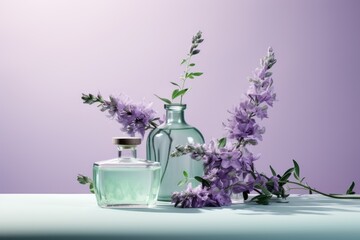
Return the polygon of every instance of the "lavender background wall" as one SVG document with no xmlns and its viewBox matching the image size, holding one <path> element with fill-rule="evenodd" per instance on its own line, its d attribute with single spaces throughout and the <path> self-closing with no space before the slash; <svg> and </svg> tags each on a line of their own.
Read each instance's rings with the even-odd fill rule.
<svg viewBox="0 0 360 240">
<path fill-rule="evenodd" d="M 223 136 L 222 123 L 228 116 L 227 111 L 237 104 L 248 85 L 246 77 L 250 75 L 270 44 L 276 51 L 278 62 L 273 71 L 279 100 L 270 111 L 270 118 L 262 122 L 267 128 L 264 141 L 253 150 L 263 154 L 257 165 L 258 169 L 267 172 L 269 164 L 282 171 L 292 165 L 291 159 L 295 159 L 302 165 L 302 174 L 307 177 L 309 183 L 325 191 L 342 192 L 355 179 L 360 186 L 360 167 L 359 134 L 360 110 L 359 106 L 360 30 L 359 1 L 323 1 L 319 0 L 297 1 L 277 0 L 267 1 L 167 1 L 163 0 L 143 1 L 0 1 L 0 193 L 66 193 L 87 192 L 86 187 L 76 184 L 77 173 L 91 174 L 92 162 L 114 157 L 116 153 L 111 143 L 111 137 L 122 135 L 116 122 L 109 120 L 94 107 L 83 105 L 80 99 L 81 93 L 101 91 L 104 95 L 125 93 L 135 100 L 145 99 L 152 102 L 159 113 L 163 114 L 162 104 L 151 94 L 169 95 L 172 88 L 168 82 L 176 80 L 183 70 L 178 63 L 188 50 L 191 37 L 198 29 L 202 30 L 205 41 L 201 48 L 202 52 L 196 58 L 199 70 L 205 72 L 203 77 L 191 82 L 192 90 L 185 99 L 188 106 L 187 121 L 201 129 L 207 139 Z M 140 155 L 145 156 L 144 145 L 140 148 Z"/>
</svg>

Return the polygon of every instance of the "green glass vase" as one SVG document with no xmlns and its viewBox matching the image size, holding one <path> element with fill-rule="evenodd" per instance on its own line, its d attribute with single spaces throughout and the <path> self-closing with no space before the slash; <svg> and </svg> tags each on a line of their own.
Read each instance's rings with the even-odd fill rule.
<svg viewBox="0 0 360 240">
<path fill-rule="evenodd" d="M 158 200 L 165 201 L 170 201 L 173 192 L 179 191 L 183 190 L 185 186 L 178 186 L 178 183 L 184 178 L 183 171 L 187 171 L 190 179 L 196 176 L 202 176 L 204 171 L 203 162 L 194 160 L 188 155 L 177 157 L 171 157 L 170 155 L 178 145 L 193 144 L 197 143 L 202 144 L 204 143 L 204 139 L 200 131 L 194 127 L 186 123 L 184 116 L 184 110 L 186 109 L 186 105 L 180 104 L 170 104 L 163 107 L 166 109 L 166 119 L 164 123 L 157 128 L 151 131 L 147 139 L 147 159 L 154 161 L 159 162 L 162 167 L 161 173 L 160 188 Z M 196 180 L 192 180 L 192 186 L 195 186 L 199 184 Z"/>
</svg>

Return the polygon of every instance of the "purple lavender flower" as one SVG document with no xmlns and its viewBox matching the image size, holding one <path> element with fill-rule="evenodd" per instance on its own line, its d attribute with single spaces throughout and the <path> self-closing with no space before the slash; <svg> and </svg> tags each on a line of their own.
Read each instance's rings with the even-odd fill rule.
<svg viewBox="0 0 360 240">
<path fill-rule="evenodd" d="M 109 115 L 109 117 L 114 117 L 118 109 L 117 108 L 119 100 L 119 99 L 112 96 L 110 96 L 110 101 L 107 101 L 105 100 L 100 109 L 102 112 L 107 111 L 108 111 Z"/>
<path fill-rule="evenodd" d="M 175 203 L 175 207 L 179 206 L 183 208 L 201 208 L 205 206 L 209 198 L 209 192 L 204 188 L 200 185 L 193 189 L 191 183 L 189 183 L 186 190 L 182 192 L 174 192 L 172 198 L 172 203 Z"/>
<path fill-rule="evenodd" d="M 236 149 L 232 149 L 230 150 L 226 149 L 222 149 L 222 150 L 219 156 L 221 159 L 221 167 L 226 169 L 230 167 L 230 166 L 234 168 L 236 170 L 240 170 L 241 168 L 241 160 L 242 152 Z"/>
<path fill-rule="evenodd" d="M 278 191 L 280 191 L 279 177 L 277 176 L 273 176 L 269 178 L 264 175 L 257 172 L 253 173 L 253 174 L 248 176 L 247 183 L 247 190 L 250 191 L 254 190 L 255 188 L 259 188 L 260 186 L 267 189 L 267 190 L 273 194 L 278 195 L 282 194 Z"/>
<path fill-rule="evenodd" d="M 265 105 L 263 106 L 259 106 L 255 107 L 254 112 L 256 117 L 260 118 L 262 121 L 264 118 L 268 118 L 267 109 L 269 108 Z"/>
<path fill-rule="evenodd" d="M 227 206 L 231 205 L 231 199 L 229 194 L 225 190 L 220 188 L 214 187 L 210 189 L 206 187 L 203 187 L 200 185 L 193 189 L 190 182 L 186 190 L 181 192 L 174 192 L 172 196 L 172 203 L 174 203 L 176 208 L 178 206 L 182 208 L 191 208 L 214 207 Z"/>
<path fill-rule="evenodd" d="M 267 112 L 268 106 L 273 106 L 273 103 L 276 99 L 276 94 L 274 93 L 272 73 L 268 71 L 276 62 L 273 51 L 270 47 L 268 53 L 261 61 L 261 66 L 255 70 L 254 75 L 250 80 L 250 85 L 244 101 L 239 104 L 232 113 L 232 114 L 225 128 L 228 132 L 228 138 L 240 141 L 249 139 L 256 140 L 262 140 L 262 135 L 265 131 L 265 128 L 260 127 L 256 122 L 254 118 L 255 117 L 262 119 L 268 117 Z"/>
<path fill-rule="evenodd" d="M 269 181 L 271 184 L 272 182 L 272 189 L 269 189 L 269 186 L 268 189 L 272 192 L 273 189 L 275 192 L 279 192 L 279 177 L 275 176 L 272 176 Z"/>
<path fill-rule="evenodd" d="M 184 147 L 177 147 L 177 153 L 173 153 L 176 155 L 190 153 L 190 152 L 198 159 L 202 159 L 204 163 L 205 171 L 204 179 L 208 181 L 210 185 L 209 187 L 199 186 L 196 188 L 198 192 L 200 188 L 208 193 L 206 202 L 201 202 L 202 206 L 210 207 L 215 206 L 226 206 L 231 204 L 231 199 L 232 185 L 238 183 L 249 168 L 249 162 L 254 159 L 251 154 L 245 151 L 245 156 L 242 151 L 230 143 L 223 147 L 218 147 L 217 143 L 214 139 L 208 143 L 210 144 L 198 145 L 188 145 Z M 192 207 L 199 202 L 196 200 L 192 205 L 190 199 L 194 200 L 194 190 L 188 187 L 184 192 L 178 193 L 174 193 L 173 198 L 175 203 L 180 202 L 176 205 L 183 206 L 188 206 Z M 181 201 L 182 205 L 178 205 Z"/>
<path fill-rule="evenodd" d="M 131 136 L 133 136 L 137 133 L 139 133 L 144 137 L 145 131 L 151 123 L 149 122 L 155 118 L 155 111 L 151 108 L 151 104 L 147 105 L 143 102 L 136 104 L 132 103 L 128 98 L 121 98 L 117 99 L 117 103 L 116 112 L 117 117 L 116 119 L 122 126 L 121 130 L 125 132 Z"/>
<path fill-rule="evenodd" d="M 251 115 L 247 114 L 245 108 L 244 110 L 240 104 L 240 107 L 235 109 L 233 116 L 229 119 L 228 123 L 225 128 L 228 132 L 228 137 L 231 139 L 241 140 L 242 139 L 255 139 L 262 140 L 262 135 L 265 131 L 265 128 L 260 127 L 252 117 Z M 256 115 L 255 111 L 253 115 Z"/>
<path fill-rule="evenodd" d="M 217 204 L 214 206 L 230 206 L 232 202 L 231 203 L 231 198 L 229 192 L 228 192 L 223 189 L 221 190 L 215 194 L 213 192 L 213 198 L 216 202 Z"/>
<path fill-rule="evenodd" d="M 100 103 L 98 106 L 102 112 L 108 111 L 109 114 L 108 117 L 115 119 L 119 122 L 122 126 L 121 130 L 132 136 L 138 133 L 144 136 L 146 129 L 157 127 L 156 121 L 163 123 L 159 118 L 155 118 L 155 111 L 151 107 L 152 104 L 145 104 L 144 102 L 136 103 L 131 102 L 128 97 L 123 96 L 118 98 L 110 96 L 109 100 L 104 100 L 100 93 L 98 93 L 97 96 L 90 94 L 83 94 L 82 99 L 85 104 L 89 104 Z"/>
</svg>

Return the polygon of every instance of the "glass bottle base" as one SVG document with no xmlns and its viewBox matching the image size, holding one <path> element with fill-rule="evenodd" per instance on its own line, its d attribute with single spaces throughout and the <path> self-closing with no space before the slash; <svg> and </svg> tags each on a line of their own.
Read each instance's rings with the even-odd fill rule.
<svg viewBox="0 0 360 240">
<path fill-rule="evenodd" d="M 103 208 L 114 209 L 131 208 L 151 208 L 156 207 L 156 204 L 152 204 L 148 205 L 144 204 L 106 204 L 102 205 L 99 205 L 99 207 Z"/>
</svg>

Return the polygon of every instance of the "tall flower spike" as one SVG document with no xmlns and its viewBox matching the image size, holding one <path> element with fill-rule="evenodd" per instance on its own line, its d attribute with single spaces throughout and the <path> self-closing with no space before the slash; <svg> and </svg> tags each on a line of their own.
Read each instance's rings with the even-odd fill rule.
<svg viewBox="0 0 360 240">
<path fill-rule="evenodd" d="M 251 192 L 254 188 L 255 184 L 264 184 L 262 180 L 260 183 L 258 178 L 247 177 L 252 170 L 254 166 L 253 162 L 259 158 L 255 156 L 246 148 L 247 144 L 256 144 L 258 140 L 262 140 L 262 135 L 265 131 L 265 128 L 259 126 L 255 118 L 262 119 L 268 117 L 267 112 L 268 106 L 272 106 L 275 96 L 273 92 L 273 81 L 269 70 L 276 62 L 273 51 L 270 47 L 267 54 L 261 61 L 261 66 L 255 70 L 254 76 L 250 80 L 250 86 L 245 98 L 231 114 L 231 116 L 225 128 L 228 132 L 228 138 L 234 140 L 235 145 L 228 141 L 227 144 L 220 146 L 217 141 L 213 140 L 210 143 L 202 145 L 194 145 L 178 146 L 172 156 L 179 156 L 189 154 L 194 158 L 203 160 L 205 169 L 205 175 L 201 178 L 208 181 L 210 186 L 199 186 L 194 189 L 190 185 L 184 192 L 175 192 L 172 199 L 175 206 L 188 207 L 197 207 L 226 206 L 231 204 L 231 193 Z M 278 189 L 278 181 L 274 177 L 273 182 L 273 188 Z M 203 202 L 195 192 L 200 192 L 207 198 L 201 198 Z"/>
<path fill-rule="evenodd" d="M 250 85 L 244 99 L 232 113 L 225 128 L 228 132 L 228 136 L 230 139 L 234 139 L 240 142 L 245 141 L 250 139 L 255 140 L 262 140 L 262 135 L 265 131 L 265 128 L 259 126 L 255 121 L 255 117 L 262 119 L 268 117 L 267 111 L 269 106 L 272 106 L 276 98 L 276 94 L 274 93 L 272 73 L 268 71 L 276 62 L 275 55 L 272 48 L 270 47 L 266 56 L 261 59 L 261 66 L 254 71 L 254 76 L 249 79 Z"/>
</svg>

